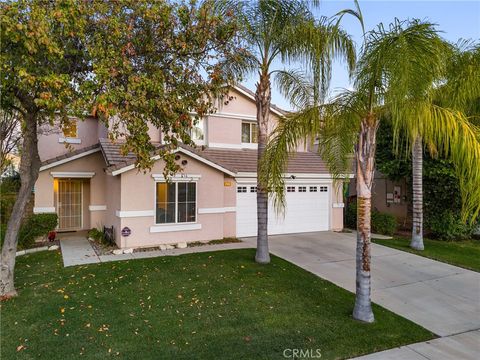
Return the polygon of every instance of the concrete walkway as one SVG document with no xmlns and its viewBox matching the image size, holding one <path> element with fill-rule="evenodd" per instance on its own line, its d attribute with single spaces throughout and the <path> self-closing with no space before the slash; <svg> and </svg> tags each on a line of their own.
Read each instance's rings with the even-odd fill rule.
<svg viewBox="0 0 480 360">
<path fill-rule="evenodd" d="M 126 254 L 114 255 L 103 255 L 97 256 L 90 243 L 84 236 L 74 236 L 70 235 L 64 237 L 60 240 L 64 266 L 66 267 L 71 266 L 97 263 L 137 259 L 158 257 L 165 256 L 175 256 L 192 253 L 196 253 L 214 251 L 239 249 L 253 247 L 250 243 L 240 242 L 242 243 L 233 243 L 212 245 L 208 245 L 193 247 L 182 249 L 175 249 L 160 251 L 149 251 Z"/>
<path fill-rule="evenodd" d="M 76 265 L 82 265 L 96 263 L 100 262 L 99 258 L 90 244 L 86 237 L 82 236 L 69 235 L 63 236 L 60 233 L 60 243 L 64 265 L 66 267 Z"/>
<path fill-rule="evenodd" d="M 475 272 L 376 244 L 372 244 L 372 301 L 422 326 L 443 338 L 424 343 L 411 345 L 381 353 L 370 355 L 362 359 L 477 359 L 480 352 L 480 280 L 480 273 Z M 355 292 L 355 234 L 326 232 L 270 236 L 270 252 L 352 292 Z M 254 245 L 256 238 L 245 238 L 244 241 Z"/>
</svg>

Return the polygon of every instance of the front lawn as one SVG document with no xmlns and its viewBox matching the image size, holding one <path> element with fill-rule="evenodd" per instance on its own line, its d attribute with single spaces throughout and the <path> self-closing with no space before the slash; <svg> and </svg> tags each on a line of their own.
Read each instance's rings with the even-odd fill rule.
<svg viewBox="0 0 480 360">
<path fill-rule="evenodd" d="M 480 241 L 476 240 L 448 241 L 434 240 L 424 239 L 424 245 L 425 249 L 421 251 L 414 250 L 409 247 L 410 239 L 402 238 L 394 238 L 386 240 L 375 239 L 371 240 L 375 243 L 386 246 L 409 252 L 436 260 L 476 271 L 480 271 Z"/>
<path fill-rule="evenodd" d="M 102 359 L 109 356 L 127 359 L 282 359 L 285 349 L 321 350 L 322 359 L 346 358 L 433 338 L 432 333 L 378 306 L 373 306 L 377 321 L 373 324 L 364 324 L 353 320 L 350 315 L 354 301 L 352 294 L 277 257 L 272 257 L 272 264 L 265 267 L 253 263 L 254 250 L 248 249 L 194 254 L 63 268 L 59 252 L 41 252 L 17 258 L 16 281 L 20 296 L 1 303 L 1 341 L 2 359 Z"/>
</svg>

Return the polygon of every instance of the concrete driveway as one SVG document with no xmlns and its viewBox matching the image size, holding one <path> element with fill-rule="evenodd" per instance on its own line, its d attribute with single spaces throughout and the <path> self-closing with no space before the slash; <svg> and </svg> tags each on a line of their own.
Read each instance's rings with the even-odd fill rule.
<svg viewBox="0 0 480 360">
<path fill-rule="evenodd" d="M 462 336 L 471 340 L 465 344 L 467 354 L 476 356 L 471 358 L 475 360 L 480 352 L 480 280 L 480 273 L 475 272 L 376 244 L 372 244 L 372 301 L 418 324 L 442 337 L 452 337 L 451 341 L 440 343 L 448 348 L 443 354 L 458 354 L 453 357 L 438 357 L 438 349 L 442 347 L 432 341 L 429 347 L 422 342 L 423 358 L 434 359 L 466 359 L 470 357 L 456 353 L 449 347 L 460 334 L 469 332 L 468 336 Z M 351 292 L 355 292 L 355 233 L 316 232 L 311 233 L 269 236 L 271 253 L 283 258 Z M 401 356 L 392 353 L 375 358 L 382 359 L 408 359 L 405 354 Z M 245 238 L 244 241 L 255 244 L 257 238 Z M 418 351 L 409 347 L 408 351 Z"/>
</svg>

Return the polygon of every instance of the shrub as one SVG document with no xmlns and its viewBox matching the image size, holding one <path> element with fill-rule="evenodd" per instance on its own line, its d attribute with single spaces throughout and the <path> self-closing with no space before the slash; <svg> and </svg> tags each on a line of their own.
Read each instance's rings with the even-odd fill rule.
<svg viewBox="0 0 480 360">
<path fill-rule="evenodd" d="M 444 240 L 462 240 L 467 239 L 472 237 L 476 227 L 479 226 L 476 224 L 472 225 L 468 224 L 464 224 L 461 220 L 459 216 L 451 211 L 444 211 L 444 212 L 427 220 L 427 226 L 430 230 L 433 237 Z"/>
<path fill-rule="evenodd" d="M 393 236 L 397 229 L 397 222 L 395 216 L 386 213 L 382 213 L 377 211 L 372 211 L 371 219 L 371 223 L 372 231 L 379 234 Z"/>
<path fill-rule="evenodd" d="M 3 225 L 7 223 L 13 209 L 16 199 L 16 194 L 14 193 L 3 193 L 2 191 L 0 198 L 0 221 Z"/>
<path fill-rule="evenodd" d="M 356 229 L 357 225 L 357 206 L 356 202 L 350 202 L 346 208 L 345 213 L 345 226 L 348 228 L 352 229 Z"/>
<path fill-rule="evenodd" d="M 1 223 L 0 226 L 0 245 L 3 245 L 5 233 L 7 226 L 7 224 L 5 223 Z"/>
<path fill-rule="evenodd" d="M 0 191 L 2 194 L 9 193 L 18 193 L 21 183 L 19 174 L 18 174 L 11 176 L 2 178 L 0 181 Z"/>
<path fill-rule="evenodd" d="M 104 239 L 104 232 L 96 228 L 93 228 L 88 231 L 88 237 L 92 239 L 101 243 L 103 243 Z"/>
<path fill-rule="evenodd" d="M 109 240 L 112 239 L 108 236 L 106 236 L 105 232 L 96 228 L 92 228 L 88 233 L 88 237 L 91 238 L 97 242 L 107 246 L 114 246 L 116 242 Z"/>
<path fill-rule="evenodd" d="M 397 222 L 395 217 L 391 214 L 383 213 L 373 210 L 371 216 L 371 227 L 373 232 L 380 234 L 392 236 L 396 232 L 397 228 Z M 347 207 L 345 213 L 345 223 L 346 227 L 353 229 L 357 228 L 357 202 L 351 202 Z"/>
<path fill-rule="evenodd" d="M 58 218 L 57 214 L 32 214 L 25 220 L 20 229 L 18 237 L 18 248 L 21 249 L 32 247 L 34 243 L 36 238 L 42 236 L 47 236 L 49 232 L 55 229 L 58 223 Z"/>
</svg>

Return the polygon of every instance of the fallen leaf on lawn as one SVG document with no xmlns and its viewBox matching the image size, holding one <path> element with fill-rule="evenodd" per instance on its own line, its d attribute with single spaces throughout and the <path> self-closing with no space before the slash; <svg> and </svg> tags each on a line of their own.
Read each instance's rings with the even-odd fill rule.
<svg viewBox="0 0 480 360">
<path fill-rule="evenodd" d="M 243 341 L 249 342 L 253 339 L 249 336 L 247 336 L 243 338 L 245 340 Z"/>
</svg>

